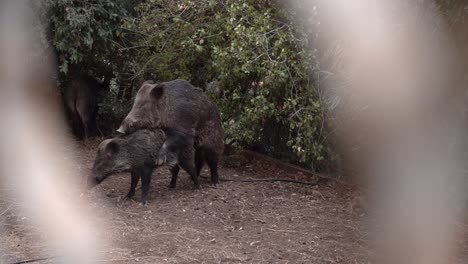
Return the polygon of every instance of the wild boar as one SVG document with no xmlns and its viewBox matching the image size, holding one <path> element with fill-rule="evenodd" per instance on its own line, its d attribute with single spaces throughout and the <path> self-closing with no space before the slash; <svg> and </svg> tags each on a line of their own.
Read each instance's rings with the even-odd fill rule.
<svg viewBox="0 0 468 264">
<path fill-rule="evenodd" d="M 188 172 L 197 188 L 198 183 L 193 165 L 193 144 L 187 145 L 187 142 L 183 136 L 172 132 L 167 133 L 160 129 L 149 130 L 143 129 L 134 132 L 134 133 L 105 140 L 99 145 L 92 172 L 88 180 L 89 188 L 99 184 L 109 176 L 116 173 L 127 172 L 131 172 L 131 183 L 130 190 L 126 197 L 131 199 L 134 195 L 136 186 L 141 178 L 142 186 L 142 190 L 141 203 L 146 203 L 152 174 L 156 167 L 163 164 L 164 162 L 157 163 L 159 155 L 165 141 L 169 137 L 172 145 L 178 146 L 176 152 L 170 147 L 164 150 L 165 155 L 171 157 L 169 165 L 172 176 L 170 187 L 174 189 L 180 167 Z"/>
<path fill-rule="evenodd" d="M 65 87 L 64 96 L 65 105 L 71 121 L 72 129 L 75 135 L 86 140 L 96 129 L 97 99 L 99 90 L 102 89 L 102 85 L 95 79 L 89 76 L 83 76 L 73 80 Z"/>
<path fill-rule="evenodd" d="M 178 79 L 172 81 L 155 84 L 147 82 L 143 83 L 136 96 L 132 109 L 122 123 L 120 127 L 117 131 L 123 134 L 128 134 L 140 129 L 151 129 L 158 128 L 175 131 L 180 134 L 184 135 L 187 141 L 193 142 L 196 153 L 194 153 L 197 179 L 205 160 L 211 169 L 212 183 L 216 184 L 219 182 L 219 178 L 217 169 L 219 157 L 223 152 L 224 148 L 224 131 L 221 122 L 220 113 L 218 107 L 204 94 L 202 90 L 194 87 L 187 81 Z"/>
</svg>

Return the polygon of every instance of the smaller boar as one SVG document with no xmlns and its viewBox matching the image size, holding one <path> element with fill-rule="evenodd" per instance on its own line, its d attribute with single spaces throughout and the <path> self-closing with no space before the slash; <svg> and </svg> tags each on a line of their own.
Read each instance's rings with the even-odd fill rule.
<svg viewBox="0 0 468 264">
<path fill-rule="evenodd" d="M 144 129 L 135 131 L 134 133 L 105 140 L 99 145 L 97 153 L 90 177 L 88 179 L 88 186 L 91 188 L 105 180 L 110 175 L 122 172 L 131 172 L 131 183 L 130 190 L 126 197 L 131 198 L 134 196 L 136 187 L 141 177 L 142 185 L 142 195 L 140 200 L 142 204 L 146 203 L 149 190 L 152 173 L 156 167 L 163 164 L 160 157 L 161 149 L 168 136 L 171 142 L 177 142 L 176 144 L 181 150 L 177 152 L 172 152 L 172 148 L 164 149 L 164 157 L 171 157 L 169 165 L 172 176 L 170 187 L 174 188 L 179 170 L 179 166 L 188 172 L 194 182 L 195 188 L 199 187 L 193 162 L 194 158 L 192 155 L 193 151 L 193 143 L 189 142 L 190 145 L 186 145 L 186 141 L 183 135 L 166 132 L 160 129 L 148 130 Z"/>
</svg>

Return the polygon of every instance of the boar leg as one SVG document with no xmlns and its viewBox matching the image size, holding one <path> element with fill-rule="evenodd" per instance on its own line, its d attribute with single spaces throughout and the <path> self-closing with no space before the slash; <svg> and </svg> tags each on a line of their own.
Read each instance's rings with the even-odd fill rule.
<svg viewBox="0 0 468 264">
<path fill-rule="evenodd" d="M 211 174 L 211 180 L 212 184 L 217 184 L 219 183 L 218 166 L 218 158 L 219 160 L 218 154 L 211 150 L 206 150 L 206 160 L 210 168 Z"/>
<path fill-rule="evenodd" d="M 194 161 L 190 162 L 186 160 L 182 160 L 180 163 L 180 167 L 186 171 L 191 177 L 192 180 L 194 184 L 194 188 L 195 190 L 200 189 L 200 186 L 196 172 L 195 165 L 194 167 L 193 162 Z"/>
<path fill-rule="evenodd" d="M 169 188 L 174 188 L 176 187 L 177 177 L 178 179 L 178 174 L 180 169 L 179 165 L 176 164 L 176 165 L 170 168 L 170 170 L 172 174 L 171 182 L 170 183 Z"/>
<path fill-rule="evenodd" d="M 91 118 L 90 116 L 86 114 L 87 115 L 82 115 L 81 118 L 83 126 L 84 132 L 84 140 L 86 141 L 91 135 L 92 130 L 90 129 L 92 128 L 91 121 L 92 123 Z"/>
<path fill-rule="evenodd" d="M 87 141 L 89 137 L 90 133 L 89 135 L 89 127 L 87 123 L 85 122 L 83 122 L 84 126 L 84 141 Z"/>
<path fill-rule="evenodd" d="M 195 155 L 195 162 L 197 177 L 199 177 L 201 172 L 202 166 L 203 168 L 205 158 L 204 155 L 204 151 L 201 149 L 197 149 Z"/>
<path fill-rule="evenodd" d="M 83 99 L 76 102 L 76 110 L 78 113 L 81 119 L 83 125 L 84 131 L 84 140 L 86 141 L 91 135 L 92 124 L 93 114 L 93 108 L 85 98 L 81 98 Z"/>
<path fill-rule="evenodd" d="M 136 171 L 132 171 L 131 174 L 131 183 L 130 190 L 126 197 L 127 199 L 131 199 L 135 194 L 135 190 L 138 183 L 140 179 L 140 174 Z"/>
<path fill-rule="evenodd" d="M 151 178 L 151 177 L 153 170 L 147 167 L 141 169 L 141 174 L 142 190 L 142 194 L 140 202 L 144 205 L 146 204 L 148 194 L 150 186 Z"/>
<path fill-rule="evenodd" d="M 196 190 L 200 188 L 200 183 L 199 185 L 198 177 L 194 163 L 195 155 L 193 145 L 192 145 L 183 149 L 179 158 L 179 163 L 180 167 L 186 171 L 191 177 L 192 180 L 194 184 L 194 189 Z"/>
<path fill-rule="evenodd" d="M 83 137 L 83 133 L 82 129 L 83 125 L 82 124 L 81 119 L 77 113 L 73 111 L 70 115 L 71 121 L 72 132 L 78 139 L 82 139 Z"/>
</svg>

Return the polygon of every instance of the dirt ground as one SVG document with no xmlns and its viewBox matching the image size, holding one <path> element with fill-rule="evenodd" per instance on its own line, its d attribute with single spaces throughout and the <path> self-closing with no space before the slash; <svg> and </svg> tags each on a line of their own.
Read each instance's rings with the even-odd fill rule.
<svg viewBox="0 0 468 264">
<path fill-rule="evenodd" d="M 365 246 L 366 236 L 362 230 L 363 215 L 358 211 L 350 209 L 356 193 L 352 188 L 342 183 L 330 181 L 313 186 L 282 182 L 262 182 L 256 183 L 224 182 L 217 186 L 210 185 L 207 179 L 202 179 L 202 191 L 192 192 L 192 183 L 184 171 L 180 176 L 176 189 L 169 189 L 170 174 L 166 168 L 159 168 L 153 175 L 148 206 L 142 206 L 136 201 L 122 199 L 129 189 L 130 179 L 128 174 L 114 175 L 90 192 L 85 193 L 85 197 L 100 216 L 96 216 L 105 230 L 104 237 L 112 246 L 102 253 L 101 263 L 368 263 L 368 253 Z M 14 209 L 12 200 L 2 199 L 0 214 L 4 227 L 1 244 L 5 250 L 1 253 L 6 263 L 29 259 L 51 256 L 43 244 L 36 242 L 43 236 L 29 227 L 27 218 L 18 214 Z M 232 179 L 269 178 L 286 178 L 312 182 L 317 180 L 299 173 L 278 169 L 269 161 L 259 160 L 237 169 L 220 167 L 221 178 Z M 84 177 L 89 173 L 95 153 L 96 142 L 77 149 L 77 155 L 81 163 L 75 165 Z M 53 263 L 52 258 L 35 263 Z M 201 175 L 208 176 L 209 172 L 205 169 Z M 135 200 L 141 196 L 138 188 Z"/>
</svg>

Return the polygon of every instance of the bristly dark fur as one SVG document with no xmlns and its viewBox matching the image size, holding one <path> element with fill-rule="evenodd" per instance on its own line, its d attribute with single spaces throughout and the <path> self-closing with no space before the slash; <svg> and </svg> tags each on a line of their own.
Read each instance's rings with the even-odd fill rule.
<svg viewBox="0 0 468 264">
<path fill-rule="evenodd" d="M 122 123 L 120 130 L 126 133 L 131 133 L 137 129 L 150 128 L 155 128 L 170 129 L 184 135 L 187 141 L 193 142 L 195 154 L 196 177 L 197 179 L 205 160 L 211 169 L 212 179 L 212 183 L 218 183 L 218 177 L 217 167 L 219 156 L 224 152 L 224 131 L 222 127 L 220 115 L 218 107 L 204 94 L 202 90 L 194 87 L 188 82 L 184 80 L 174 80 L 158 84 L 144 83 L 138 92 L 132 109 L 128 115 Z"/>
<path fill-rule="evenodd" d="M 104 141 L 99 145 L 92 172 L 88 181 L 91 187 L 102 182 L 110 175 L 122 172 L 130 172 L 132 180 L 130 190 L 126 197 L 131 198 L 134 196 L 136 186 L 141 177 L 142 185 L 142 193 L 141 202 L 145 203 L 147 199 L 152 173 L 157 166 L 156 162 L 166 140 L 177 146 L 176 150 L 170 147 L 165 150 L 169 156 L 173 156 L 175 163 L 169 164 L 172 175 L 170 187 L 175 187 L 179 170 L 179 166 L 188 172 L 195 169 L 189 166 L 193 161 L 193 143 L 185 140 L 184 136 L 177 133 L 167 133 L 160 129 L 151 130 L 143 129 L 138 130 L 131 134 L 118 136 Z"/>
</svg>

